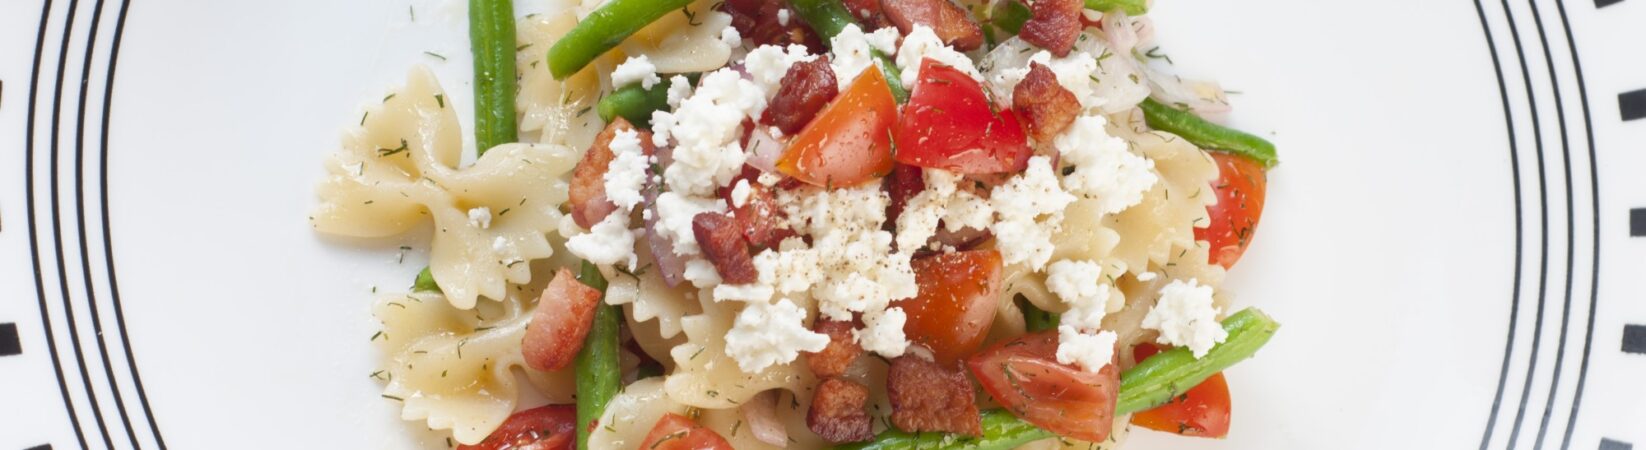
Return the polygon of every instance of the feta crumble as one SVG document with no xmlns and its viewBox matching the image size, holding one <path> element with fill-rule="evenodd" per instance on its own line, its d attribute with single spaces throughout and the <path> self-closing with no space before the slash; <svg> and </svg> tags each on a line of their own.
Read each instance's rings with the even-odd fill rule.
<svg viewBox="0 0 1646 450">
<path fill-rule="evenodd" d="M 692 226 L 692 219 L 702 212 L 726 212 L 726 206 L 723 200 L 712 198 L 683 195 L 677 192 L 664 192 L 658 196 L 656 201 L 658 220 L 654 230 L 671 242 L 677 255 L 690 256 L 699 254 L 700 250 Z"/>
<path fill-rule="evenodd" d="M 1069 326 L 1058 326 L 1060 344 L 1056 352 L 1056 358 L 1059 363 L 1076 365 L 1086 372 L 1095 373 L 1113 362 L 1115 347 L 1118 335 L 1112 331 L 1103 331 L 1095 333 L 1086 333 L 1080 332 Z"/>
<path fill-rule="evenodd" d="M 943 43 L 931 28 L 916 24 L 909 34 L 905 36 L 897 52 L 895 61 L 901 72 L 901 82 L 906 89 L 912 89 L 919 77 L 919 69 L 924 58 L 931 58 L 940 63 L 952 66 L 979 81 L 983 81 L 982 76 L 968 56 Z"/>
<path fill-rule="evenodd" d="M 1029 159 L 1027 171 L 992 189 L 990 203 L 999 219 L 990 227 L 997 241 L 997 247 L 1007 265 L 1024 263 L 1037 270 L 1044 267 L 1051 257 L 1054 248 L 1051 239 L 1061 222 L 1061 211 L 1074 201 L 1075 197 L 1063 191 L 1047 157 L 1036 156 Z"/>
<path fill-rule="evenodd" d="M 731 202 L 733 207 L 737 208 L 741 208 L 746 205 L 751 194 L 751 188 L 747 179 L 740 179 L 734 186 L 730 193 Z"/>
<path fill-rule="evenodd" d="M 728 26 L 723 29 L 719 38 L 722 43 L 734 49 L 741 47 L 742 41 L 742 37 L 739 31 L 734 27 Z"/>
<path fill-rule="evenodd" d="M 801 62 L 807 62 L 815 60 L 818 56 L 809 54 L 805 46 L 797 44 L 793 44 L 786 47 L 771 45 L 763 45 L 750 51 L 743 61 L 744 71 L 748 73 L 752 81 L 761 88 L 763 93 L 774 94 L 780 87 L 782 79 L 794 64 Z"/>
<path fill-rule="evenodd" d="M 661 81 L 655 66 L 646 55 L 629 56 L 629 58 L 614 68 L 611 74 L 612 85 L 620 87 L 632 84 L 638 83 L 645 89 L 650 89 Z"/>
<path fill-rule="evenodd" d="M 1107 121 L 1102 115 L 1084 115 L 1077 118 L 1067 130 L 1055 138 L 1053 144 L 1062 156 L 1062 164 L 1074 169 L 1062 179 L 1065 190 L 1081 197 L 1096 200 L 1100 214 L 1110 214 L 1122 211 L 1141 202 L 1143 195 L 1157 183 L 1158 177 L 1154 171 L 1154 162 L 1130 151 L 1128 143 L 1123 139 L 1109 135 L 1106 129 Z"/>
<path fill-rule="evenodd" d="M 1142 328 L 1160 331 L 1157 343 L 1190 348 L 1196 358 L 1203 357 L 1213 347 L 1227 338 L 1227 333 L 1216 319 L 1220 311 L 1213 305 L 1213 290 L 1210 286 L 1200 285 L 1195 279 L 1186 282 L 1182 280 L 1174 280 L 1161 289 L 1159 300 L 1144 318 L 1141 324 Z"/>
<path fill-rule="evenodd" d="M 644 153 L 638 133 L 634 130 L 623 130 L 616 133 L 610 145 L 610 149 L 615 155 L 603 177 L 605 193 L 608 199 L 618 206 L 618 213 L 626 213 L 644 200 L 642 191 L 647 178 L 648 158 Z"/>
<path fill-rule="evenodd" d="M 854 331 L 854 335 L 862 348 L 866 351 L 873 352 L 885 357 L 894 358 L 903 355 L 910 346 L 903 329 L 908 317 L 901 308 L 889 308 L 877 313 L 864 315 L 864 328 Z"/>
<path fill-rule="evenodd" d="M 467 210 L 468 222 L 472 227 L 482 229 L 489 229 L 493 217 L 489 208 L 483 206 Z"/>
<path fill-rule="evenodd" d="M 819 352 L 829 344 L 828 336 L 813 332 L 804 325 L 807 312 L 787 299 L 781 299 L 775 304 L 760 302 L 748 303 L 738 315 L 724 339 L 726 354 L 737 362 L 740 369 L 746 373 L 757 373 L 771 366 L 790 362 L 797 358 L 800 352 Z"/>
<path fill-rule="evenodd" d="M 899 35 L 896 27 L 885 27 L 870 33 L 864 33 L 857 24 L 849 24 L 830 41 L 831 55 L 830 62 L 840 88 L 843 92 L 851 82 L 865 70 L 873 66 L 873 51 L 877 50 L 888 55 L 896 51 L 896 46 Z"/>
<path fill-rule="evenodd" d="M 654 143 L 674 141 L 673 161 L 664 171 L 663 178 L 670 191 L 705 197 L 714 195 L 716 188 L 728 183 L 740 172 L 746 157 L 738 141 L 741 124 L 746 117 L 757 117 L 766 105 L 766 91 L 753 81 L 743 79 L 741 74 L 731 69 L 720 69 L 704 76 L 696 90 L 672 113 L 659 111 L 653 114 Z"/>
<path fill-rule="evenodd" d="M 629 268 L 634 269 L 637 263 L 637 258 L 634 252 L 635 235 L 628 227 L 628 214 L 623 212 L 614 212 L 592 227 L 589 233 L 578 234 L 569 238 L 566 242 L 567 249 L 576 255 L 598 265 L 615 265 L 626 261 Z"/>
</svg>

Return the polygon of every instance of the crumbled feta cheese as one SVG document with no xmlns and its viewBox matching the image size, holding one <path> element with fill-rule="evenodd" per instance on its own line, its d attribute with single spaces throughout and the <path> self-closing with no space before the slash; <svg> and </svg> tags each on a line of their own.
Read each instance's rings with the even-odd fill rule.
<svg viewBox="0 0 1646 450">
<path fill-rule="evenodd" d="M 1075 305 L 1098 303 L 1106 303 L 1108 290 L 1100 285 L 1102 278 L 1102 266 L 1095 262 L 1083 261 L 1060 260 L 1047 267 L 1046 287 L 1066 304 Z"/>
<path fill-rule="evenodd" d="M 737 48 L 741 46 L 742 42 L 742 37 L 739 31 L 734 27 L 728 26 L 722 30 L 720 37 L 721 42 L 732 48 Z"/>
<path fill-rule="evenodd" d="M 633 130 L 624 130 L 617 132 L 610 144 L 610 149 L 615 155 L 603 177 L 606 197 L 619 207 L 618 213 L 627 212 L 644 200 L 641 191 L 644 187 L 647 176 L 648 159 L 642 148 L 638 133 Z"/>
<path fill-rule="evenodd" d="M 715 301 L 765 302 L 770 300 L 774 294 L 774 290 L 772 286 L 760 283 L 751 283 L 740 285 L 721 284 L 714 287 L 713 296 Z"/>
<path fill-rule="evenodd" d="M 685 256 L 698 255 L 700 251 L 692 226 L 692 220 L 699 214 L 705 212 L 726 212 L 726 207 L 723 200 L 718 199 L 683 195 L 677 192 L 664 192 L 658 196 L 656 203 L 658 219 L 655 229 L 660 235 L 671 242 L 677 255 Z"/>
<path fill-rule="evenodd" d="M 778 21 L 781 26 L 788 26 L 789 21 L 791 13 L 787 8 L 778 10 L 777 17 Z"/>
<path fill-rule="evenodd" d="M 892 234 L 880 229 L 885 221 L 885 208 L 890 199 L 875 184 L 832 190 L 809 188 L 778 191 L 778 202 L 791 221 L 791 228 L 812 237 L 812 249 L 821 275 L 810 291 L 821 313 L 836 320 L 850 320 L 854 312 L 866 313 L 884 310 L 891 301 L 912 297 L 918 292 L 908 254 L 891 253 Z"/>
<path fill-rule="evenodd" d="M 598 223 L 587 233 L 573 236 L 566 241 L 566 248 L 576 255 L 597 265 L 613 265 L 626 261 L 631 270 L 636 266 L 637 260 L 634 250 L 635 239 L 634 234 L 628 227 L 628 214 L 614 212 Z"/>
<path fill-rule="evenodd" d="M 746 205 L 751 194 L 751 188 L 747 179 L 740 179 L 734 186 L 730 194 L 732 206 L 736 208 L 741 208 Z"/>
<path fill-rule="evenodd" d="M 683 101 L 692 94 L 693 87 L 689 79 L 681 75 L 676 75 L 670 78 L 670 85 L 666 92 L 667 97 L 666 100 L 670 108 L 678 108 Z"/>
<path fill-rule="evenodd" d="M 693 258 L 685 263 L 683 277 L 689 281 L 695 286 L 701 288 L 707 288 L 716 287 L 722 283 L 722 280 L 712 263 L 702 258 Z"/>
<path fill-rule="evenodd" d="M 906 89 L 912 89 L 918 79 L 920 66 L 925 58 L 931 58 L 940 63 L 952 66 L 979 81 L 984 81 L 970 58 L 947 45 L 936 35 L 932 29 L 923 25 L 915 25 L 909 34 L 903 38 L 902 44 L 898 49 L 895 62 L 901 71 L 901 82 Z"/>
<path fill-rule="evenodd" d="M 750 79 L 766 93 L 775 94 L 781 84 L 782 79 L 795 63 L 812 61 L 816 59 L 817 55 L 808 54 L 806 47 L 798 44 L 793 44 L 786 47 L 782 47 L 774 45 L 763 45 L 750 51 L 743 61 L 744 69 L 749 75 Z"/>
<path fill-rule="evenodd" d="M 720 69 L 704 76 L 700 85 L 691 96 L 684 99 L 674 113 L 657 113 L 653 114 L 655 134 L 675 141 L 672 163 L 664 170 L 664 179 L 670 191 L 700 196 L 712 196 L 717 188 L 728 183 L 740 172 L 745 160 L 745 154 L 739 143 L 741 124 L 746 117 L 757 117 L 766 105 L 766 94 L 760 85 L 742 78 L 741 74 L 730 69 Z"/>
<path fill-rule="evenodd" d="M 611 74 L 612 85 L 620 87 L 631 84 L 638 83 L 645 89 L 649 89 L 662 81 L 658 75 L 656 66 L 650 62 L 648 56 L 642 55 L 632 56 L 614 68 Z"/>
<path fill-rule="evenodd" d="M 894 53 L 899 36 L 896 27 L 885 27 L 870 33 L 864 33 L 857 24 L 849 24 L 830 41 L 831 55 L 830 62 L 836 76 L 840 90 L 844 90 L 856 77 L 873 64 L 873 51 L 878 50 L 887 54 Z"/>
<path fill-rule="evenodd" d="M 1026 171 L 992 190 L 990 204 L 999 217 L 991 227 L 1005 263 L 1010 264 L 1026 263 L 1032 268 L 1037 270 L 1045 266 L 1053 253 L 1052 234 L 1060 227 L 1062 210 L 1074 201 L 1075 197 L 1063 191 L 1047 157 L 1035 156 L 1030 159 Z"/>
<path fill-rule="evenodd" d="M 489 208 L 483 206 L 467 210 L 468 222 L 473 227 L 483 229 L 488 229 L 491 223 L 493 217 Z"/>
<path fill-rule="evenodd" d="M 822 273 L 818 265 L 816 252 L 807 247 L 804 241 L 798 237 L 790 237 L 781 242 L 778 249 L 766 249 L 753 257 L 753 263 L 757 270 L 761 284 L 772 286 L 776 291 L 785 294 L 807 291 L 822 279 Z"/>
<path fill-rule="evenodd" d="M 1056 352 L 1056 358 L 1059 363 L 1076 365 L 1087 372 L 1095 373 L 1113 362 L 1115 347 L 1118 335 L 1112 331 L 1103 331 L 1095 333 L 1084 333 L 1068 326 L 1058 326 L 1060 342 Z"/>
<path fill-rule="evenodd" d="M 946 230 L 950 232 L 956 232 L 966 228 L 978 230 L 986 230 L 993 222 L 994 210 L 987 200 L 967 190 L 959 190 L 949 201 L 944 216 L 944 225 Z"/>
<path fill-rule="evenodd" d="M 1098 214 L 1117 213 L 1141 202 L 1143 194 L 1156 184 L 1158 177 L 1154 171 L 1154 162 L 1130 151 L 1128 143 L 1123 139 L 1109 135 L 1105 128 L 1107 121 L 1102 115 L 1082 115 L 1067 130 L 1054 139 L 1054 145 L 1062 156 L 1062 164 L 1073 168 L 1072 172 L 1062 178 L 1065 191 L 1098 202 Z"/>
<path fill-rule="evenodd" d="M 904 332 L 904 328 L 907 318 L 905 312 L 900 308 L 893 307 L 877 313 L 865 314 L 863 319 L 864 325 L 862 329 L 854 331 L 854 335 L 863 350 L 876 353 L 887 358 L 901 357 L 909 347 L 909 343 Z"/>
<path fill-rule="evenodd" d="M 1227 338 L 1227 333 L 1215 318 L 1221 312 L 1213 305 L 1213 289 L 1209 286 L 1200 285 L 1195 279 L 1187 281 L 1174 280 L 1161 289 L 1159 300 L 1144 318 L 1141 324 L 1142 328 L 1160 331 L 1158 343 L 1190 348 L 1196 358 L 1202 357 L 1213 347 Z"/>
<path fill-rule="evenodd" d="M 925 189 L 910 199 L 897 219 L 897 248 L 903 252 L 911 252 L 926 245 L 935 234 L 940 220 L 948 231 L 954 232 L 964 228 L 987 229 L 992 222 L 994 210 L 987 201 L 970 192 L 957 189 L 964 178 L 958 174 L 940 169 L 924 169 L 923 174 Z"/>
<path fill-rule="evenodd" d="M 775 304 L 760 302 L 749 302 L 738 315 L 725 337 L 725 351 L 745 373 L 758 373 L 770 366 L 788 363 L 796 359 L 800 352 L 819 352 L 829 344 L 829 336 L 810 331 L 804 324 L 806 311 L 787 299 L 781 299 Z"/>
<path fill-rule="evenodd" d="M 762 185 L 770 187 L 775 185 L 783 180 L 783 176 L 771 173 L 763 172 L 755 179 Z"/>
</svg>

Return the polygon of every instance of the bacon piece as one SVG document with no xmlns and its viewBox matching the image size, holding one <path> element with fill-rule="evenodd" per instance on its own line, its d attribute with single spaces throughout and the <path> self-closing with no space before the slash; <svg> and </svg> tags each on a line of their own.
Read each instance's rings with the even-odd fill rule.
<svg viewBox="0 0 1646 450">
<path fill-rule="evenodd" d="M 591 228 L 618 208 L 606 195 L 604 185 L 604 176 L 615 156 L 609 146 L 619 131 L 632 130 L 638 133 L 642 149 L 648 156 L 654 154 L 655 150 L 649 130 L 638 130 L 622 117 L 617 117 L 596 136 L 594 141 L 574 169 L 568 193 L 568 200 L 574 221 L 583 228 Z"/>
<path fill-rule="evenodd" d="M 842 0 L 843 5 L 863 27 L 864 31 L 871 31 L 891 25 L 882 11 L 880 0 Z"/>
<path fill-rule="evenodd" d="M 813 326 L 813 331 L 830 337 L 829 345 L 821 351 L 816 353 L 807 353 L 807 363 L 812 372 L 819 377 L 835 377 L 844 374 L 849 367 L 864 351 L 855 340 L 852 334 L 854 324 L 849 321 L 839 321 L 827 319 L 818 319 Z"/>
<path fill-rule="evenodd" d="M 1040 47 L 1059 57 L 1066 56 L 1072 48 L 1081 30 L 1084 4 L 1081 0 L 1035 0 L 1031 6 L 1032 18 L 1023 24 L 1019 34 L 1024 41 Z"/>
<path fill-rule="evenodd" d="M 923 170 L 917 166 L 897 164 L 883 182 L 883 188 L 887 193 L 889 197 L 885 223 L 889 230 L 895 231 L 896 221 L 906 206 L 909 200 L 924 190 Z"/>
<path fill-rule="evenodd" d="M 865 408 L 870 393 L 867 387 L 857 383 L 839 378 L 828 378 L 818 385 L 807 414 L 807 424 L 809 429 L 830 443 L 863 442 L 874 438 L 872 431 L 872 420 Z"/>
<path fill-rule="evenodd" d="M 748 243 L 757 252 L 762 249 L 777 247 L 784 239 L 797 235 L 794 231 L 788 228 L 786 215 L 778 203 L 774 189 L 783 185 L 767 186 L 757 181 L 762 171 L 746 164 L 740 174 L 726 186 L 719 188 L 718 194 L 729 206 L 738 225 Z M 733 194 L 740 183 L 748 183 L 748 196 L 739 204 Z"/>
<path fill-rule="evenodd" d="M 1047 67 L 1037 62 L 1032 62 L 1028 74 L 1013 89 L 1013 108 L 1023 118 L 1031 138 L 1040 143 L 1050 142 L 1055 136 L 1061 133 L 1073 122 L 1080 110 L 1080 104 L 1075 95 L 1059 84 L 1055 74 Z"/>
<path fill-rule="evenodd" d="M 820 57 L 808 62 L 800 62 L 791 66 L 781 81 L 781 86 L 760 120 L 762 124 L 775 126 L 786 135 L 794 135 L 800 132 L 840 91 L 833 71 L 826 57 Z"/>
<path fill-rule="evenodd" d="M 578 281 L 568 268 L 560 268 L 542 293 L 522 341 L 522 353 L 528 366 L 540 371 L 556 371 L 569 366 L 574 360 L 591 328 L 595 309 L 600 300 L 601 292 Z"/>
<path fill-rule="evenodd" d="M 746 247 L 746 241 L 736 220 L 723 213 L 703 212 L 693 218 L 693 231 L 699 245 L 706 258 L 715 266 L 724 283 L 729 284 L 748 284 L 758 280 L 758 272 L 754 265 Z"/>
<path fill-rule="evenodd" d="M 939 431 L 981 437 L 981 426 L 972 386 L 962 370 L 948 369 L 913 354 L 892 359 L 887 376 L 887 392 L 892 408 L 891 420 L 898 429 L 910 432 Z"/>
<path fill-rule="evenodd" d="M 970 13 L 960 6 L 949 0 L 881 0 L 881 7 L 886 17 L 905 35 L 909 34 L 917 24 L 930 27 L 941 41 L 961 51 L 967 51 L 975 49 L 982 45 L 984 41 L 980 26 L 972 18 Z"/>
<path fill-rule="evenodd" d="M 757 45 L 771 45 L 786 46 L 790 44 L 800 44 L 806 46 L 811 53 L 823 53 L 826 49 L 817 34 L 782 0 L 726 0 L 721 10 L 732 16 L 732 24 L 743 37 L 751 40 Z M 788 18 L 787 22 L 779 19 L 781 14 L 786 14 Z M 788 9 L 787 13 L 779 12 Z"/>
</svg>

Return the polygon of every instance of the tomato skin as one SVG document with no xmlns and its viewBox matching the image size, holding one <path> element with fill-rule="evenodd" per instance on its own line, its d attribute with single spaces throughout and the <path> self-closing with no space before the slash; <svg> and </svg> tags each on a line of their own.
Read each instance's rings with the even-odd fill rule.
<svg viewBox="0 0 1646 450">
<path fill-rule="evenodd" d="M 1229 430 L 1232 413 L 1232 403 L 1224 373 L 1217 373 L 1164 405 L 1134 414 L 1131 419 L 1132 424 L 1155 430 L 1187 436 L 1214 438 L 1225 438 Z M 1139 362 L 1159 351 L 1158 347 L 1145 343 L 1133 350 Z"/>
<path fill-rule="evenodd" d="M 500 426 L 485 439 L 478 444 L 457 446 L 456 450 L 571 450 L 575 443 L 576 413 L 574 405 L 548 405 L 514 413 Z"/>
<path fill-rule="evenodd" d="M 1015 112 L 1009 109 L 995 110 L 978 82 L 960 70 L 928 58 L 922 61 L 920 75 L 897 127 L 897 162 L 928 168 L 937 168 L 966 174 L 1013 173 L 1024 169 L 1032 152 L 1027 141 L 1027 135 Z"/>
<path fill-rule="evenodd" d="M 638 448 L 650 450 L 735 450 L 728 441 L 712 430 L 703 427 L 687 417 L 678 414 L 670 413 L 660 419 Z"/>
<path fill-rule="evenodd" d="M 830 103 L 792 140 L 777 164 L 778 170 L 784 174 L 809 184 L 825 187 L 854 186 L 887 175 L 893 167 L 891 130 L 897 121 L 897 104 L 881 72 L 870 66 L 852 82 L 850 86 Z"/>
<path fill-rule="evenodd" d="M 1113 362 L 1096 373 L 1090 373 L 1073 366 L 1057 363 L 1055 357 L 1058 341 L 1057 331 L 1050 330 L 1026 335 L 1015 340 L 999 343 L 969 358 L 966 364 L 987 393 L 1014 415 L 1037 426 L 1062 436 L 1092 442 L 1103 442 L 1112 431 L 1119 384 L 1119 370 Z"/>
<path fill-rule="evenodd" d="M 1207 228 L 1195 228 L 1195 239 L 1207 241 L 1210 249 L 1209 262 L 1229 269 L 1240 259 L 1255 233 L 1264 205 L 1266 193 L 1266 174 L 1260 164 L 1249 159 L 1223 152 L 1208 152 L 1220 169 L 1219 178 L 1213 186 L 1218 203 L 1207 208 L 1211 222 Z"/>
<path fill-rule="evenodd" d="M 908 316 L 903 329 L 910 341 L 928 347 L 939 364 L 952 368 L 963 358 L 973 353 L 983 344 L 997 311 L 1003 261 L 998 251 L 990 249 L 943 253 L 916 259 L 911 262 L 919 289 L 918 296 L 898 302 Z"/>
</svg>

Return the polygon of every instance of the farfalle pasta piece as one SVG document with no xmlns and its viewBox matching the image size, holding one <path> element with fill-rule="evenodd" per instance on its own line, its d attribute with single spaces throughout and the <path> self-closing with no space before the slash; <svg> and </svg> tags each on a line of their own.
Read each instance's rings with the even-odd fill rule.
<svg viewBox="0 0 1646 450">
<path fill-rule="evenodd" d="M 704 313 L 683 318 L 681 322 L 687 337 L 687 341 L 671 350 L 671 356 L 675 363 L 675 371 L 667 377 L 667 391 L 673 400 L 695 407 L 712 409 L 734 407 L 767 389 L 783 389 L 792 392 L 801 392 L 803 388 L 815 384 L 815 378 L 802 362 L 797 361 L 771 366 L 755 374 L 743 373 L 736 360 L 726 354 L 724 338 L 731 329 L 743 302 L 715 302 L 707 289 L 698 295 Z"/>
<path fill-rule="evenodd" d="M 1110 123 L 1109 132 L 1132 143 L 1137 152 L 1154 161 L 1159 180 L 1153 188 L 1145 193 L 1140 203 L 1124 211 L 1104 217 L 1104 225 L 1123 237 L 1112 251 L 1111 258 L 1123 262 L 1128 269 L 1146 268 L 1149 264 L 1164 265 L 1172 257 L 1197 245 L 1193 228 L 1206 226 L 1210 221 L 1206 207 L 1217 201 L 1212 185 L 1220 173 L 1210 156 L 1185 140 L 1167 133 L 1155 131 L 1140 133 L 1129 123 Z"/>
<path fill-rule="evenodd" d="M 550 13 L 530 15 L 517 21 L 517 57 L 516 66 L 520 81 L 516 104 L 517 112 L 520 116 L 519 129 L 523 132 L 540 131 L 539 143 L 565 145 L 575 149 L 587 149 L 605 124 L 593 110 L 598 101 L 601 88 L 599 71 L 589 70 L 581 71 L 563 80 L 555 80 L 544 61 L 544 56 L 553 43 L 576 25 L 576 16 L 568 9 Z"/>
<path fill-rule="evenodd" d="M 360 129 L 345 138 L 343 148 L 327 161 L 329 176 L 318 188 L 321 203 L 309 218 L 314 228 L 322 232 L 357 237 L 382 237 L 401 233 L 432 218 L 434 225 L 430 270 L 452 305 L 462 309 L 474 308 L 478 296 L 501 300 L 509 283 L 524 284 L 531 280 L 530 261 L 550 256 L 553 252 L 546 235 L 557 228 L 561 214 L 557 208 L 566 198 L 567 184 L 563 178 L 576 162 L 577 154 L 564 145 L 505 144 L 490 150 L 468 167 L 458 168 L 462 146 L 456 114 L 432 75 L 424 68 L 411 72 L 407 85 L 386 97 L 382 105 L 368 110 Z"/>
<path fill-rule="evenodd" d="M 628 55 L 645 55 L 660 73 L 708 72 L 725 66 L 731 57 L 731 46 L 722 40 L 723 32 L 731 26 L 731 16 L 718 10 L 713 0 L 697 0 L 678 11 L 670 13 L 643 28 L 625 40 L 618 48 Z"/>
</svg>

